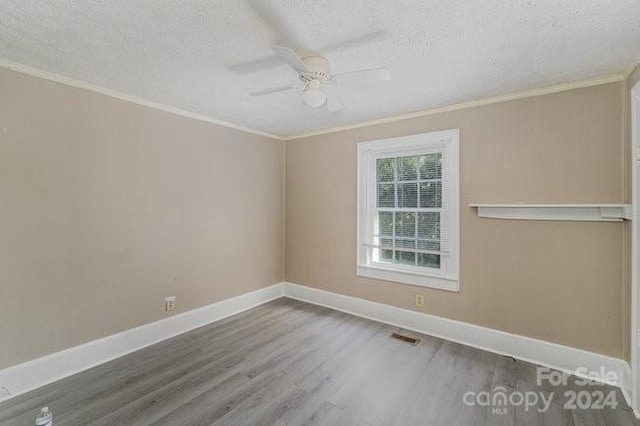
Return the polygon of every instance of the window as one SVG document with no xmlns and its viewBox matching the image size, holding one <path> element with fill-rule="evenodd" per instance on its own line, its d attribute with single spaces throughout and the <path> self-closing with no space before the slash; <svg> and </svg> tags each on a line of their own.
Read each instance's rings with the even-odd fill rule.
<svg viewBox="0 0 640 426">
<path fill-rule="evenodd" d="M 458 291 L 459 243 L 458 129 L 368 142 L 358 143 L 358 275 L 416 285 Z"/>
</svg>

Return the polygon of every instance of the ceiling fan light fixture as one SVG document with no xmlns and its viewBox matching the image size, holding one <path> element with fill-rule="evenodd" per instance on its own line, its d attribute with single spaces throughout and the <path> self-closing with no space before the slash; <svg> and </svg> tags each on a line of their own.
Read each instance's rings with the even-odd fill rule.
<svg viewBox="0 0 640 426">
<path fill-rule="evenodd" d="M 254 96 L 259 96 L 288 91 L 302 89 L 301 98 L 307 106 L 315 108 L 326 105 L 329 112 L 337 112 L 345 108 L 334 92 L 328 93 L 323 89 L 350 81 L 361 82 L 373 82 L 387 80 L 391 77 L 388 68 L 373 68 L 342 72 L 336 74 L 332 73 L 329 61 L 320 55 L 313 55 L 301 57 L 292 49 L 284 46 L 274 46 L 273 49 L 281 59 L 298 73 L 298 83 L 258 91 L 250 94 Z"/>
<path fill-rule="evenodd" d="M 325 104 L 327 98 L 327 94 L 318 86 L 312 85 L 308 85 L 305 89 L 302 94 L 303 102 L 307 105 L 311 107 L 319 107 Z"/>
</svg>

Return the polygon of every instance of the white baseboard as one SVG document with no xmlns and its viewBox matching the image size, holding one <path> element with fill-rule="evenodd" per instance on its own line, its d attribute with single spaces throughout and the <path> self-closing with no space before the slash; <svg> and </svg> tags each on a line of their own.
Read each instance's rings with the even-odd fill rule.
<svg viewBox="0 0 640 426">
<path fill-rule="evenodd" d="M 636 417 L 640 419 L 640 412 L 633 402 L 632 395 L 632 380 L 631 367 L 629 363 L 621 360 L 624 364 L 621 383 L 620 388 L 624 396 L 628 406 L 632 408 L 634 413 Z"/>
<path fill-rule="evenodd" d="M 182 333 L 238 313 L 283 296 L 283 284 L 279 283 L 271 286 L 182 313 L 151 323 L 54 353 L 20 364 L 0 370 L 0 391 L 0 401 L 8 399 L 106 362 Z"/>
<path fill-rule="evenodd" d="M 586 375 L 577 373 L 581 369 L 596 372 L 604 368 L 604 372 L 614 372 L 619 380 L 607 383 L 621 388 L 629 405 L 630 373 L 629 364 L 623 360 L 587 351 L 484 327 L 409 310 L 291 283 L 284 283 L 284 293 L 286 297 L 327 307 L 369 319 L 466 345 L 537 364 L 584 377 Z"/>
<path fill-rule="evenodd" d="M 26 362 L 0 371 L 0 401 L 8 399 L 151 345 L 174 336 L 227 317 L 283 296 L 330 308 L 395 326 L 545 366 L 573 374 L 580 368 L 585 368 L 589 371 L 599 371 L 602 367 L 606 372 L 615 372 L 619 380 L 609 384 L 620 387 L 630 407 L 630 383 L 631 377 L 629 364 L 623 360 L 583 350 L 457 321 L 291 283 L 280 283 L 167 318 Z"/>
</svg>

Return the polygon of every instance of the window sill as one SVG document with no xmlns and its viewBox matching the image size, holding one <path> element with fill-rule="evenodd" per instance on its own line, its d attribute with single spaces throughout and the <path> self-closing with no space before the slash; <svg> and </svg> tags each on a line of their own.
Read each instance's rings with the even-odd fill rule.
<svg viewBox="0 0 640 426">
<path fill-rule="evenodd" d="M 432 274 L 416 273 L 369 265 L 357 265 L 357 275 L 365 277 L 400 283 L 449 291 L 455 292 L 459 292 L 459 282 L 458 278 Z"/>
</svg>

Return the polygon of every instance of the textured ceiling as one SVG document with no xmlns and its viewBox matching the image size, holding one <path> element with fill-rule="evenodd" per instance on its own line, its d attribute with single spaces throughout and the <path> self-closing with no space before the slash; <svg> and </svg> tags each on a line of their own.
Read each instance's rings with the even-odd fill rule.
<svg viewBox="0 0 640 426">
<path fill-rule="evenodd" d="M 1 0 L 0 5 L 0 58 L 177 108 L 259 130 L 285 136 L 349 124 L 454 103 L 621 72 L 640 59 L 640 0 L 414 0 L 410 1 L 394 0 L 136 0 Z M 295 91 L 257 98 L 248 96 L 250 92 L 297 81 L 295 72 L 275 58 L 270 48 L 274 43 L 321 53 L 329 59 L 335 72 L 388 65 L 393 75 L 390 82 L 336 88 L 346 109 L 336 114 L 305 106 Z"/>
</svg>

